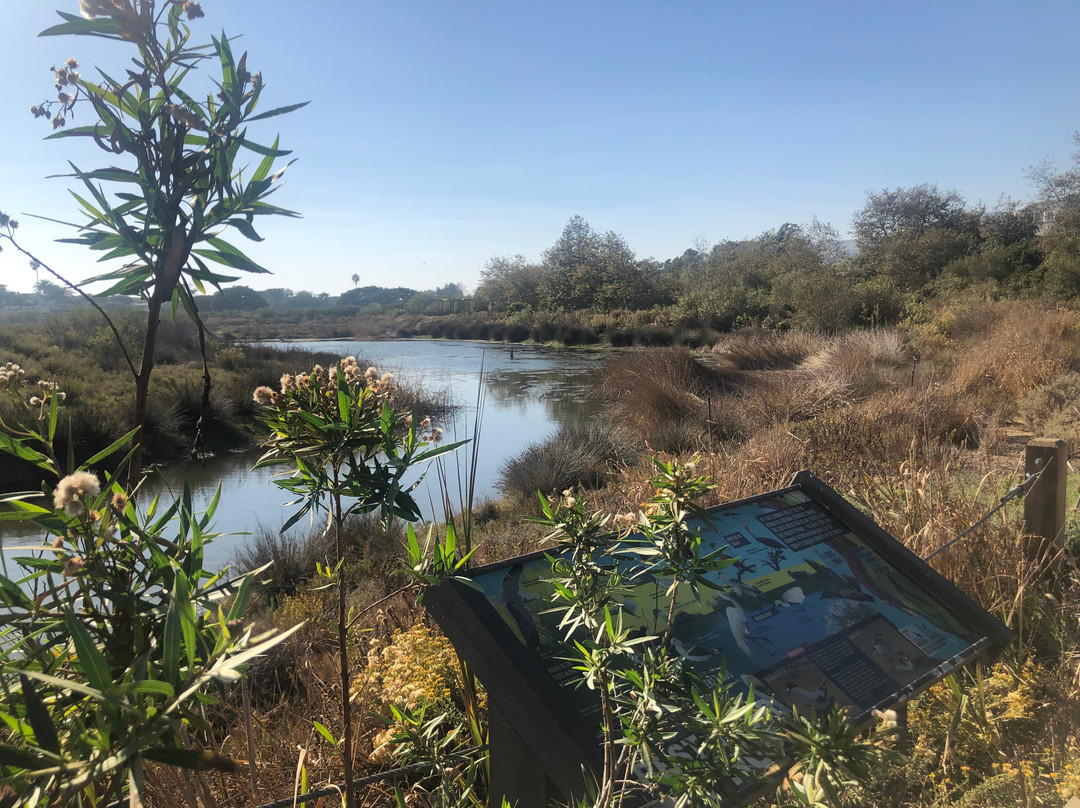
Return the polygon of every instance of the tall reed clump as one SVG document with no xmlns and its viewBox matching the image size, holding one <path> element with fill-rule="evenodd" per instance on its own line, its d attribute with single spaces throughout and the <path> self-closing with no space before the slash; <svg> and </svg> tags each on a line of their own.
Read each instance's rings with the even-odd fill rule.
<svg viewBox="0 0 1080 808">
<path fill-rule="evenodd" d="M 603 402 L 607 419 L 619 429 L 648 444 L 657 452 L 685 446 L 671 446 L 671 436 L 678 433 L 678 426 L 703 440 L 707 438 L 709 430 L 709 400 L 732 392 L 738 388 L 742 380 L 740 372 L 707 364 L 684 347 L 629 352 L 612 359 L 600 374 L 595 395 Z"/>
<path fill-rule="evenodd" d="M 538 491 L 547 494 L 578 488 L 589 489 L 603 487 L 620 468 L 633 463 L 634 455 L 627 445 L 625 437 L 617 430 L 606 424 L 599 424 L 591 427 L 562 426 L 555 435 L 529 447 L 518 456 L 506 461 L 501 471 L 498 486 L 504 494 L 531 501 Z"/>
<path fill-rule="evenodd" d="M 283 466 L 287 468 L 273 479 L 278 486 L 296 495 L 299 508 L 282 526 L 283 532 L 309 512 L 325 512 L 327 534 L 335 537 L 334 557 L 318 573 L 337 590 L 336 625 L 341 715 L 340 738 L 323 726 L 324 733 L 339 745 L 342 757 L 347 808 L 357 804 L 352 784 L 354 759 L 352 710 L 350 697 L 352 673 L 349 656 L 348 568 L 346 558 L 345 520 L 351 515 L 379 511 L 385 523 L 395 516 L 412 522 L 420 518 L 420 511 L 403 480 L 411 467 L 452 449 L 456 446 L 427 448 L 431 442 L 438 442 L 442 432 L 410 415 L 396 412 L 389 406 L 393 386 L 391 374 L 379 375 L 374 368 L 361 369 L 354 357 L 349 357 L 328 368 L 317 365 L 309 372 L 283 376 L 279 391 L 264 387 L 255 389 L 254 400 L 265 407 L 262 419 L 270 431 L 265 452 L 256 467 Z"/>
<path fill-rule="evenodd" d="M 713 345 L 712 352 L 717 356 L 718 361 L 743 371 L 782 370 L 794 368 L 809 356 L 817 352 L 825 339 L 821 336 L 805 332 L 788 332 L 782 333 L 748 330 L 733 333 L 725 336 Z"/>
<path fill-rule="evenodd" d="M 1080 370 L 1080 333 L 1075 312 L 1064 309 L 1051 309 L 1032 303 L 1014 302 L 990 306 L 984 320 L 969 333 L 961 327 L 962 319 L 948 327 L 949 338 L 958 348 L 949 383 L 950 390 L 976 395 L 983 406 L 1010 404 L 1064 372 Z"/>
</svg>

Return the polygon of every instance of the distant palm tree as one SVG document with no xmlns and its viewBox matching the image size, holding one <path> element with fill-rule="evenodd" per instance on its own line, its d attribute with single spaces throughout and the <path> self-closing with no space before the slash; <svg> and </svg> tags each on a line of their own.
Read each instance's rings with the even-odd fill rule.
<svg viewBox="0 0 1080 808">
<path fill-rule="evenodd" d="M 351 279 L 355 287 L 359 286 L 358 285 L 360 280 L 360 276 L 358 274 L 354 273 L 351 277 Z"/>
<path fill-rule="evenodd" d="M 69 290 L 65 287 L 46 279 L 39 279 L 34 286 L 34 291 L 45 299 L 51 303 L 57 303 L 66 299 L 70 294 Z"/>
</svg>

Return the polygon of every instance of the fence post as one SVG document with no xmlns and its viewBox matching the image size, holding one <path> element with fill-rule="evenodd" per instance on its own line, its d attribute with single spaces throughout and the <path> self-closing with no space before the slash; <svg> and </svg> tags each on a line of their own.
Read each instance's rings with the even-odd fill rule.
<svg viewBox="0 0 1080 808">
<path fill-rule="evenodd" d="M 1067 483 L 1069 448 L 1067 442 L 1059 439 L 1035 438 L 1027 444 L 1025 456 L 1025 472 L 1029 474 L 1042 472 L 1028 492 L 1024 502 L 1025 533 L 1035 538 L 1028 548 L 1030 555 L 1034 556 L 1046 549 L 1060 550 L 1064 548 Z"/>
</svg>

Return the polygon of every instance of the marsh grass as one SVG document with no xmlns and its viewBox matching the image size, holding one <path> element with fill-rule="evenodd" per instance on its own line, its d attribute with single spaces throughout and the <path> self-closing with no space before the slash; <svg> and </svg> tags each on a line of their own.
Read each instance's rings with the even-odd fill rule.
<svg viewBox="0 0 1080 808">
<path fill-rule="evenodd" d="M 715 343 L 712 350 L 719 360 L 736 369 L 745 371 L 782 370 L 794 368 L 819 350 L 825 339 L 819 335 L 803 332 L 788 332 L 781 334 L 763 331 L 748 330 L 725 336 Z"/>
<path fill-rule="evenodd" d="M 675 422 L 695 420 L 702 432 L 706 427 L 709 397 L 720 397 L 735 390 L 742 380 L 739 371 L 707 364 L 683 346 L 647 351 L 635 351 L 620 355 L 611 360 L 600 374 L 594 394 L 605 404 L 608 420 L 616 426 L 642 438 L 647 438 L 657 430 Z"/>
<path fill-rule="evenodd" d="M 506 462 L 502 468 L 498 485 L 503 494 L 529 502 L 535 499 L 537 492 L 547 495 L 574 488 L 593 489 L 602 487 L 617 472 L 634 461 L 635 457 L 624 435 L 612 427 L 601 424 L 591 427 L 564 426 L 550 437 L 529 447 L 520 455 Z"/>
</svg>

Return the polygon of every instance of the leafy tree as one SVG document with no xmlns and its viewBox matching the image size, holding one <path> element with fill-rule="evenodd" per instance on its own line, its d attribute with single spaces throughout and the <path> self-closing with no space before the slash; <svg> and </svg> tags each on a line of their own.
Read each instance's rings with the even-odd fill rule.
<svg viewBox="0 0 1080 808">
<path fill-rule="evenodd" d="M 1058 296 L 1071 298 L 1080 294 L 1080 149 L 1078 148 L 1069 167 L 1060 169 L 1048 160 L 1042 160 L 1029 170 L 1029 177 L 1035 184 L 1038 196 L 1038 207 L 1043 215 L 1042 227 L 1039 233 L 1039 243 L 1046 256 L 1043 267 L 1049 291 Z M 1073 142 L 1080 148 L 1080 131 L 1072 135 Z"/>
<path fill-rule="evenodd" d="M 546 308 L 554 310 L 573 310 L 588 307 L 590 300 L 590 291 L 586 279 L 594 262 L 597 237 L 589 224 L 578 214 L 570 219 L 556 243 L 543 254 L 544 271 L 539 288 L 540 303 Z"/>
<path fill-rule="evenodd" d="M 355 273 L 350 277 L 354 285 L 354 288 L 359 285 L 360 278 L 359 274 Z"/>
<path fill-rule="evenodd" d="M 86 282 L 109 282 L 103 295 L 128 295 L 147 301 L 145 334 L 139 354 L 120 344 L 135 382 L 134 423 L 137 443 L 130 467 L 130 482 L 141 476 L 141 431 L 145 418 L 160 321 L 166 309 L 182 307 L 204 331 L 193 294 L 236 279 L 211 265 L 242 272 L 267 272 L 224 237 L 230 229 L 251 240 L 262 240 L 253 225 L 257 216 L 296 214 L 265 201 L 277 188 L 284 168 L 274 171 L 275 161 L 290 152 L 257 143 L 248 137 L 248 125 L 297 109 L 301 104 L 259 111 L 264 84 L 261 74 L 248 69 L 246 52 L 237 60 L 224 33 L 205 45 L 192 44 L 188 21 L 204 16 L 199 3 L 158 0 L 82 0 L 82 16 L 58 11 L 63 22 L 41 33 L 45 36 L 71 35 L 104 39 L 131 49 L 131 60 L 122 73 L 99 70 L 95 79 L 82 75 L 74 58 L 55 71 L 56 97 L 32 108 L 33 115 L 51 120 L 55 138 L 85 137 L 109 155 L 107 165 L 86 171 L 72 165 L 72 175 L 84 186 L 81 193 L 72 192 L 86 219 L 75 235 L 62 241 L 83 245 L 101 254 L 101 260 L 122 259 L 121 266 Z M 96 120 L 87 125 L 66 128 L 67 119 L 87 107 Z M 220 74 L 195 87 L 201 69 L 213 65 Z M 247 167 L 241 155 L 255 154 L 260 162 Z"/>
<path fill-rule="evenodd" d="M 524 256 L 518 254 L 513 256 L 491 257 L 480 274 L 480 282 L 474 294 L 476 298 L 486 301 L 493 311 L 504 311 L 513 304 L 523 305 L 534 309 L 539 307 L 539 287 L 542 269 L 538 266 L 529 263 Z"/>
<path fill-rule="evenodd" d="M 1036 205 L 1023 205 L 1013 200 L 1003 197 L 994 209 L 985 212 L 980 221 L 980 237 L 984 246 L 997 246 L 1004 247 L 1034 238 L 1038 232 L 1039 211 Z"/>
<path fill-rule="evenodd" d="M 979 227 L 982 211 L 968 209 L 960 195 L 954 191 L 942 192 L 935 185 L 923 184 L 908 189 L 900 188 L 870 193 L 864 207 L 856 213 L 853 222 L 860 264 L 886 276 L 902 288 L 914 289 L 937 276 L 950 262 L 973 252 L 979 243 Z"/>
<path fill-rule="evenodd" d="M 210 310 L 221 311 L 225 310 L 244 311 L 252 311 L 268 307 L 269 303 L 260 292 L 243 285 L 234 285 L 220 290 L 208 298 L 198 300 L 204 310 Z"/>
<path fill-rule="evenodd" d="M 1062 170 L 1047 158 L 1037 162 L 1028 169 L 1027 176 L 1035 185 L 1040 205 L 1052 211 L 1067 206 L 1080 206 L 1080 130 L 1073 133 L 1071 139 L 1078 149 L 1073 155 L 1073 165 Z"/>
<path fill-rule="evenodd" d="M 34 292 L 44 300 L 51 304 L 61 303 L 67 300 L 70 294 L 68 289 L 47 279 L 44 278 L 37 281 L 34 286 Z"/>
<path fill-rule="evenodd" d="M 540 304 L 547 309 L 569 311 L 587 309 L 607 311 L 617 308 L 639 308 L 648 305 L 653 291 L 652 276 L 639 265 L 635 255 L 622 237 L 612 231 L 599 236 L 581 216 L 576 215 L 570 219 L 556 243 L 543 254 L 543 269 L 538 287 Z"/>
<path fill-rule="evenodd" d="M 402 306 L 417 294 L 416 290 L 404 287 L 387 288 L 376 286 L 367 286 L 345 291 L 338 299 L 343 304 L 361 306 Z"/>
<path fill-rule="evenodd" d="M 610 231 L 600 238 L 597 245 L 596 266 L 597 281 L 593 300 L 590 307 L 603 311 L 618 309 L 638 309 L 647 307 L 652 301 L 654 286 L 651 275 L 645 271 L 630 248 L 622 237 Z"/>
</svg>

